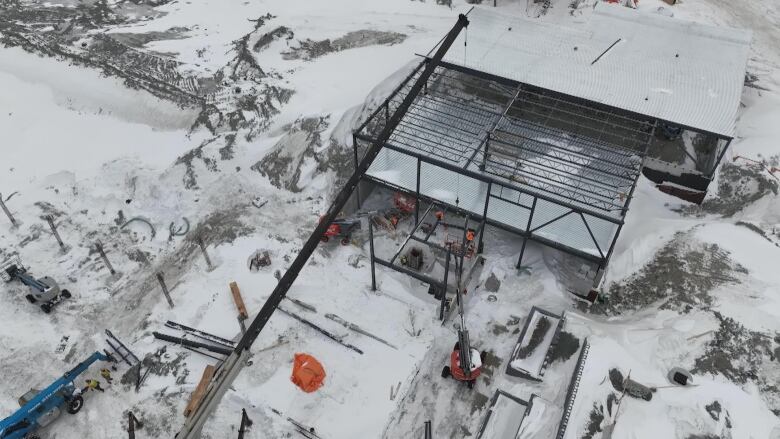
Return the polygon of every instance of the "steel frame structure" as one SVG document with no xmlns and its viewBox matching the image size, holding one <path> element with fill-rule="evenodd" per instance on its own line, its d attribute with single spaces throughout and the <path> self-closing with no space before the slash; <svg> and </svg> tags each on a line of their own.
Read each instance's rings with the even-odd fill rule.
<svg viewBox="0 0 780 439">
<path fill-rule="evenodd" d="M 377 185 L 404 192 L 414 197 L 465 212 L 480 222 L 523 236 L 523 243 L 517 265 L 521 264 L 527 241 L 532 240 L 593 262 L 602 271 L 609 261 L 635 189 L 647 149 L 653 138 L 657 120 L 549 91 L 441 61 L 383 147 L 416 163 L 414 184 L 402 184 L 371 170 L 363 178 Z M 421 179 L 437 178 L 429 172 L 434 168 L 475 180 L 488 187 L 477 204 L 483 209 L 463 208 L 458 197 L 453 204 L 421 189 Z M 384 128 L 388 115 L 394 112 L 429 60 L 425 58 L 353 134 L 354 160 L 358 163 L 366 144 L 373 144 L 376 133 Z M 596 248 L 578 248 L 550 234 L 549 230 L 572 217 L 581 219 L 582 232 Z M 497 218 L 495 204 L 525 212 L 517 215 L 521 222 Z M 593 225 L 605 230 L 605 223 L 609 229 L 595 237 Z"/>
<path fill-rule="evenodd" d="M 434 287 L 440 295 L 439 319 L 444 320 L 446 316 L 447 293 L 463 287 L 467 280 L 462 278 L 466 264 L 466 260 L 470 252 L 467 243 L 467 234 L 469 230 L 473 231 L 477 246 L 473 250 L 474 259 L 468 271 L 471 272 L 478 260 L 483 243 L 483 236 L 486 224 L 484 217 L 479 219 L 470 213 L 455 209 L 453 213 L 463 217 L 463 225 L 446 223 L 444 218 L 449 218 L 450 208 L 445 205 L 431 202 L 421 218 L 419 214 L 419 199 L 414 216 L 415 220 L 414 226 L 389 260 L 376 255 L 374 242 L 373 221 L 369 221 L 369 245 L 372 279 L 372 290 L 376 291 L 376 284 L 375 265 L 378 264 L 410 276 Z M 444 274 L 442 280 L 398 264 L 396 261 L 410 242 L 415 242 L 428 247 L 444 255 Z M 462 235 L 458 246 L 437 243 L 430 240 L 435 235 L 439 226 L 457 227 L 462 230 Z M 456 276 L 456 287 L 449 286 L 451 261 L 455 264 L 453 268 Z M 441 217 L 434 214 L 441 211 Z M 423 235 L 418 237 L 418 231 Z M 424 225 L 428 226 L 426 231 Z"/>
</svg>

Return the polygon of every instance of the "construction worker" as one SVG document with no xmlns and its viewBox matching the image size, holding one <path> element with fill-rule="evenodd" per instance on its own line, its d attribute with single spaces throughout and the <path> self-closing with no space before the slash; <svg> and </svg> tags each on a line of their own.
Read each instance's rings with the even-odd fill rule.
<svg viewBox="0 0 780 439">
<path fill-rule="evenodd" d="M 97 380 L 93 379 L 89 379 L 85 381 L 87 385 L 85 389 L 94 391 L 97 390 L 103 392 L 104 392 L 104 389 L 100 386 L 100 382 Z"/>
<path fill-rule="evenodd" d="M 102 368 L 100 371 L 101 376 L 106 380 L 108 384 L 112 384 L 112 378 L 109 369 L 105 368 Z"/>
</svg>

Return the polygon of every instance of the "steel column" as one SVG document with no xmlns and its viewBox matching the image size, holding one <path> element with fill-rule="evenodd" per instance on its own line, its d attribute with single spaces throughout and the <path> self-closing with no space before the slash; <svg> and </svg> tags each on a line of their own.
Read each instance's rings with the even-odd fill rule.
<svg viewBox="0 0 780 439">
<path fill-rule="evenodd" d="M 353 134 L 352 139 L 353 137 L 353 151 L 354 159 L 355 173 L 359 165 L 358 151 L 358 147 L 357 143 L 358 143 L 357 137 Z M 360 189 L 360 185 L 358 184 L 355 189 L 356 203 L 356 211 L 359 211 L 361 207 Z"/>
<path fill-rule="evenodd" d="M 446 299 L 448 283 L 449 268 L 450 264 L 451 250 L 451 246 L 448 246 L 446 257 L 445 265 L 444 284 L 442 291 L 440 292 L 441 296 L 439 318 L 442 322 L 444 319 L 445 313 Z"/>
<path fill-rule="evenodd" d="M 416 174 L 417 172 L 416 181 L 415 204 L 415 223 L 419 223 L 419 206 L 420 190 L 421 168 L 421 162 L 418 158 L 417 163 L 417 167 Z"/>
<path fill-rule="evenodd" d="M 489 205 L 489 201 L 491 197 L 492 187 L 492 182 L 488 183 L 486 198 L 485 196 L 485 203 L 482 217 L 482 221 L 480 234 L 478 246 L 478 253 L 482 254 L 483 250 L 483 242 L 484 234 L 487 218 Z"/>
<path fill-rule="evenodd" d="M 372 282 L 372 291 L 376 291 L 376 286 L 375 263 L 374 239 L 373 230 L 373 220 L 371 216 L 369 216 L 368 221 L 369 236 L 370 252 L 371 276 Z"/>
<path fill-rule="evenodd" d="M 527 242 L 531 234 L 530 228 L 532 223 L 533 216 L 535 212 L 535 209 L 537 200 L 535 197 L 532 202 L 532 205 L 529 213 L 529 217 L 527 222 L 526 231 L 524 236 L 520 254 L 516 266 L 517 269 L 521 268 L 521 265 L 523 258 Z"/>
</svg>

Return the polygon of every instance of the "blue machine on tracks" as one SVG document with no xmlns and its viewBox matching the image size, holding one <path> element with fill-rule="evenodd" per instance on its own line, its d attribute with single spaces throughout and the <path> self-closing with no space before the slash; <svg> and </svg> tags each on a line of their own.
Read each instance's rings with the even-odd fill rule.
<svg viewBox="0 0 780 439">
<path fill-rule="evenodd" d="M 49 424 L 59 416 L 63 408 L 70 414 L 77 414 L 83 406 L 84 402 L 82 396 L 74 393 L 77 389 L 73 382 L 96 361 L 109 361 L 114 362 L 114 358 L 108 353 L 94 352 L 91 356 L 66 373 L 42 391 L 31 390 L 19 398 L 19 405 L 22 407 L 10 416 L 0 421 L 0 439 L 40 439 L 35 431 Z"/>
</svg>

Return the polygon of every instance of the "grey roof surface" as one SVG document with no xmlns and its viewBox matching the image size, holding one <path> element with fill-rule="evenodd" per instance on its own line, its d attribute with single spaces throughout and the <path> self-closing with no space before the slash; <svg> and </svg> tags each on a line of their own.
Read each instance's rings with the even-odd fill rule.
<svg viewBox="0 0 780 439">
<path fill-rule="evenodd" d="M 743 84 L 751 37 L 751 31 L 709 26 L 600 2 L 587 22 L 568 26 L 535 21 L 478 7 L 471 11 L 468 31 L 461 34 L 445 57 L 445 61 L 535 86 L 727 137 L 732 137 Z"/>
</svg>

